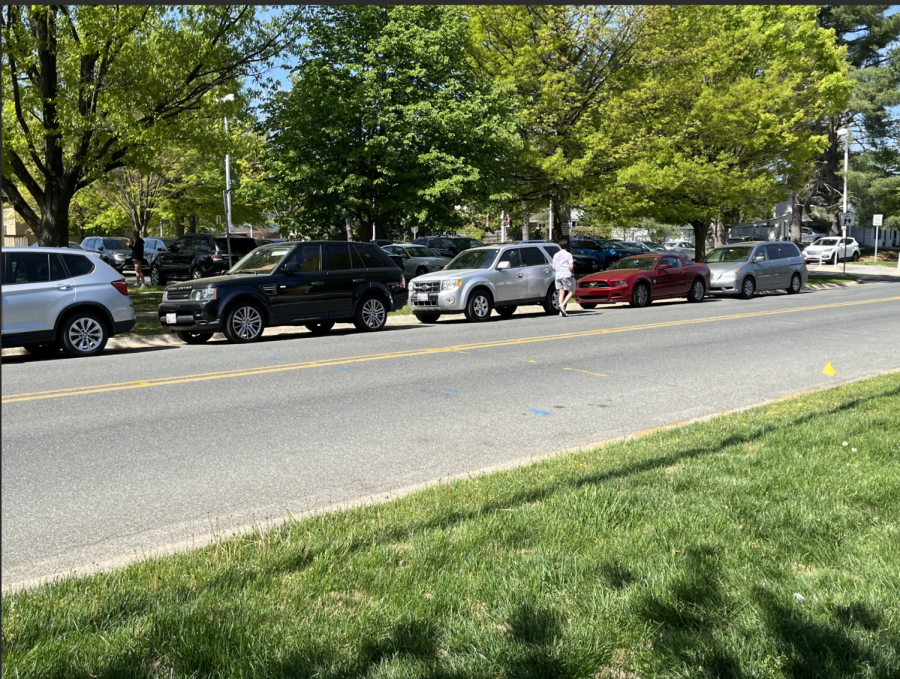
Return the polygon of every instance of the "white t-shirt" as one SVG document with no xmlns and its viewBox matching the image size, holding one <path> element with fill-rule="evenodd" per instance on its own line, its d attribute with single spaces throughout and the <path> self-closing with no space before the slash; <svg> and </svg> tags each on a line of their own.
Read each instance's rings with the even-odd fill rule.
<svg viewBox="0 0 900 679">
<path fill-rule="evenodd" d="M 567 251 L 562 249 L 553 256 L 553 263 L 555 270 L 555 279 L 569 278 L 573 276 L 574 257 Z"/>
</svg>

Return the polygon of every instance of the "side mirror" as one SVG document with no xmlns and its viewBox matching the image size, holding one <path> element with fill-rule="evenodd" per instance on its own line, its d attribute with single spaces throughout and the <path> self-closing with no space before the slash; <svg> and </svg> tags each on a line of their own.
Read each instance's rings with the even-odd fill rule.
<svg viewBox="0 0 900 679">
<path fill-rule="evenodd" d="M 511 265 L 510 261 L 506 260 L 508 261 L 503 261 L 498 264 L 497 266 L 497 270 L 504 270 L 508 269 L 512 266 Z"/>
<path fill-rule="evenodd" d="M 100 245 L 97 247 L 98 251 L 103 251 L 104 249 L 105 248 L 101 245 Z"/>
<path fill-rule="evenodd" d="M 299 271 L 299 263 L 295 261 L 291 262 L 287 262 L 282 268 L 282 272 L 289 275 L 293 275 Z"/>
<path fill-rule="evenodd" d="M 671 265 L 667 264 L 660 264 L 657 268 L 658 271 L 664 271 L 670 268 Z"/>
<path fill-rule="evenodd" d="M 757 254 L 753 261 L 757 263 L 762 262 L 766 259 L 764 254 L 760 253 L 761 254 Z"/>
</svg>

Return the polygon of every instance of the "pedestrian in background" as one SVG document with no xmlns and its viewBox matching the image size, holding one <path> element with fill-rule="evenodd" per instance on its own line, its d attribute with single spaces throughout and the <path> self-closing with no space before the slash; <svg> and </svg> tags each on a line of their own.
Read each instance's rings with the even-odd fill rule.
<svg viewBox="0 0 900 679">
<path fill-rule="evenodd" d="M 136 280 L 135 287 L 146 288 L 144 276 L 142 270 L 142 262 L 144 255 L 144 241 L 141 237 L 139 232 L 135 230 L 132 235 L 130 243 L 132 255 L 132 261 L 135 271 Z"/>
<path fill-rule="evenodd" d="M 574 274 L 574 259 L 569 250 L 569 240 L 566 237 L 558 242 L 561 249 L 553 257 L 552 265 L 555 272 L 555 280 L 560 312 L 560 316 L 564 317 L 568 317 L 566 310 L 566 305 L 573 295 L 575 283 Z"/>
</svg>

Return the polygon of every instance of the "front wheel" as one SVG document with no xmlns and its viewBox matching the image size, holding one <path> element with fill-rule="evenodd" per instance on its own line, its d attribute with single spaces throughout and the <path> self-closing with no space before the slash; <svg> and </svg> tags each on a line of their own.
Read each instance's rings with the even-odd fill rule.
<svg viewBox="0 0 900 679">
<path fill-rule="evenodd" d="M 651 302 L 651 296 L 649 286 L 645 283 L 640 283 L 635 288 L 632 294 L 630 305 L 634 307 L 641 308 L 648 306 Z"/>
<path fill-rule="evenodd" d="M 308 323 L 304 325 L 313 335 L 323 335 L 330 331 L 336 323 L 332 321 L 324 321 L 322 322 Z"/>
<path fill-rule="evenodd" d="M 204 276 L 203 272 L 198 268 L 193 268 L 190 272 L 191 279 L 196 280 L 203 278 Z"/>
<path fill-rule="evenodd" d="M 705 286 L 702 280 L 698 278 L 694 282 L 691 287 L 688 297 L 688 301 L 694 303 L 701 302 L 706 294 Z"/>
<path fill-rule="evenodd" d="M 250 303 L 239 303 L 229 311 L 226 317 L 223 332 L 228 340 L 234 343 L 247 343 L 256 341 L 261 337 L 265 328 L 265 323 L 262 312 L 257 305 Z"/>
<path fill-rule="evenodd" d="M 553 287 L 549 288 L 542 305 L 545 312 L 548 314 L 559 315 L 559 298 L 558 291 Z"/>
<path fill-rule="evenodd" d="M 482 289 L 474 291 L 470 296 L 465 311 L 465 315 L 469 321 L 478 322 L 487 320 L 492 312 L 493 305 L 490 293 Z"/>
<path fill-rule="evenodd" d="M 165 285 L 166 279 L 161 273 L 160 269 L 158 265 L 151 266 L 150 274 L 150 278 L 152 286 L 160 286 Z"/>
<path fill-rule="evenodd" d="M 799 293 L 801 289 L 802 283 L 800 275 L 795 273 L 791 279 L 790 285 L 786 291 L 790 294 L 794 294 Z"/>
<path fill-rule="evenodd" d="M 374 296 L 364 297 L 358 305 L 354 321 L 355 326 L 362 331 L 375 331 L 380 330 L 385 326 L 388 312 L 385 304 L 381 298 Z"/>
<path fill-rule="evenodd" d="M 740 299 L 750 299 L 754 295 L 755 291 L 755 282 L 752 277 L 747 276 L 744 280 L 741 287 L 741 291 L 739 295 Z"/>
<path fill-rule="evenodd" d="M 860 255 L 858 251 L 856 252 L 854 252 L 854 253 L 851 259 L 852 259 L 853 262 L 855 262 L 859 261 L 860 257 Z"/>
<path fill-rule="evenodd" d="M 175 333 L 178 338 L 187 344 L 192 344 L 192 345 L 205 343 L 211 338 L 213 333 L 188 332 L 186 331 L 176 331 Z"/>
<path fill-rule="evenodd" d="M 415 312 L 414 314 L 418 321 L 425 323 L 435 323 L 440 318 L 441 314 L 440 312 Z"/>
<path fill-rule="evenodd" d="M 501 317 L 506 318 L 511 317 L 515 312 L 517 308 L 516 306 L 506 306 L 497 308 L 497 312 Z"/>
<path fill-rule="evenodd" d="M 85 357 L 95 355 L 102 351 L 108 341 L 109 335 L 105 322 L 96 314 L 88 312 L 79 312 L 67 318 L 60 330 L 61 345 L 66 354 L 73 357 Z"/>
</svg>

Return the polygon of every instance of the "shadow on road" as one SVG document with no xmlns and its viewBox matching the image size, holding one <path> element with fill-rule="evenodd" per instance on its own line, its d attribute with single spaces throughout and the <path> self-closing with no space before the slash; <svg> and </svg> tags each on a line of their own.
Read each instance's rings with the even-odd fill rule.
<svg viewBox="0 0 900 679">
<path fill-rule="evenodd" d="M 94 359 L 112 355 L 128 355 L 159 351 L 163 351 L 173 349 L 177 349 L 180 345 L 157 346 L 133 347 L 111 348 L 106 349 L 96 356 L 79 358 L 71 357 L 61 351 L 57 354 L 51 357 L 36 357 L 26 353 L 8 356 L 3 356 L 2 360 L 3 364 L 19 364 L 42 363 L 52 364 L 58 361 L 65 360 L 77 360 L 81 361 Z"/>
</svg>

